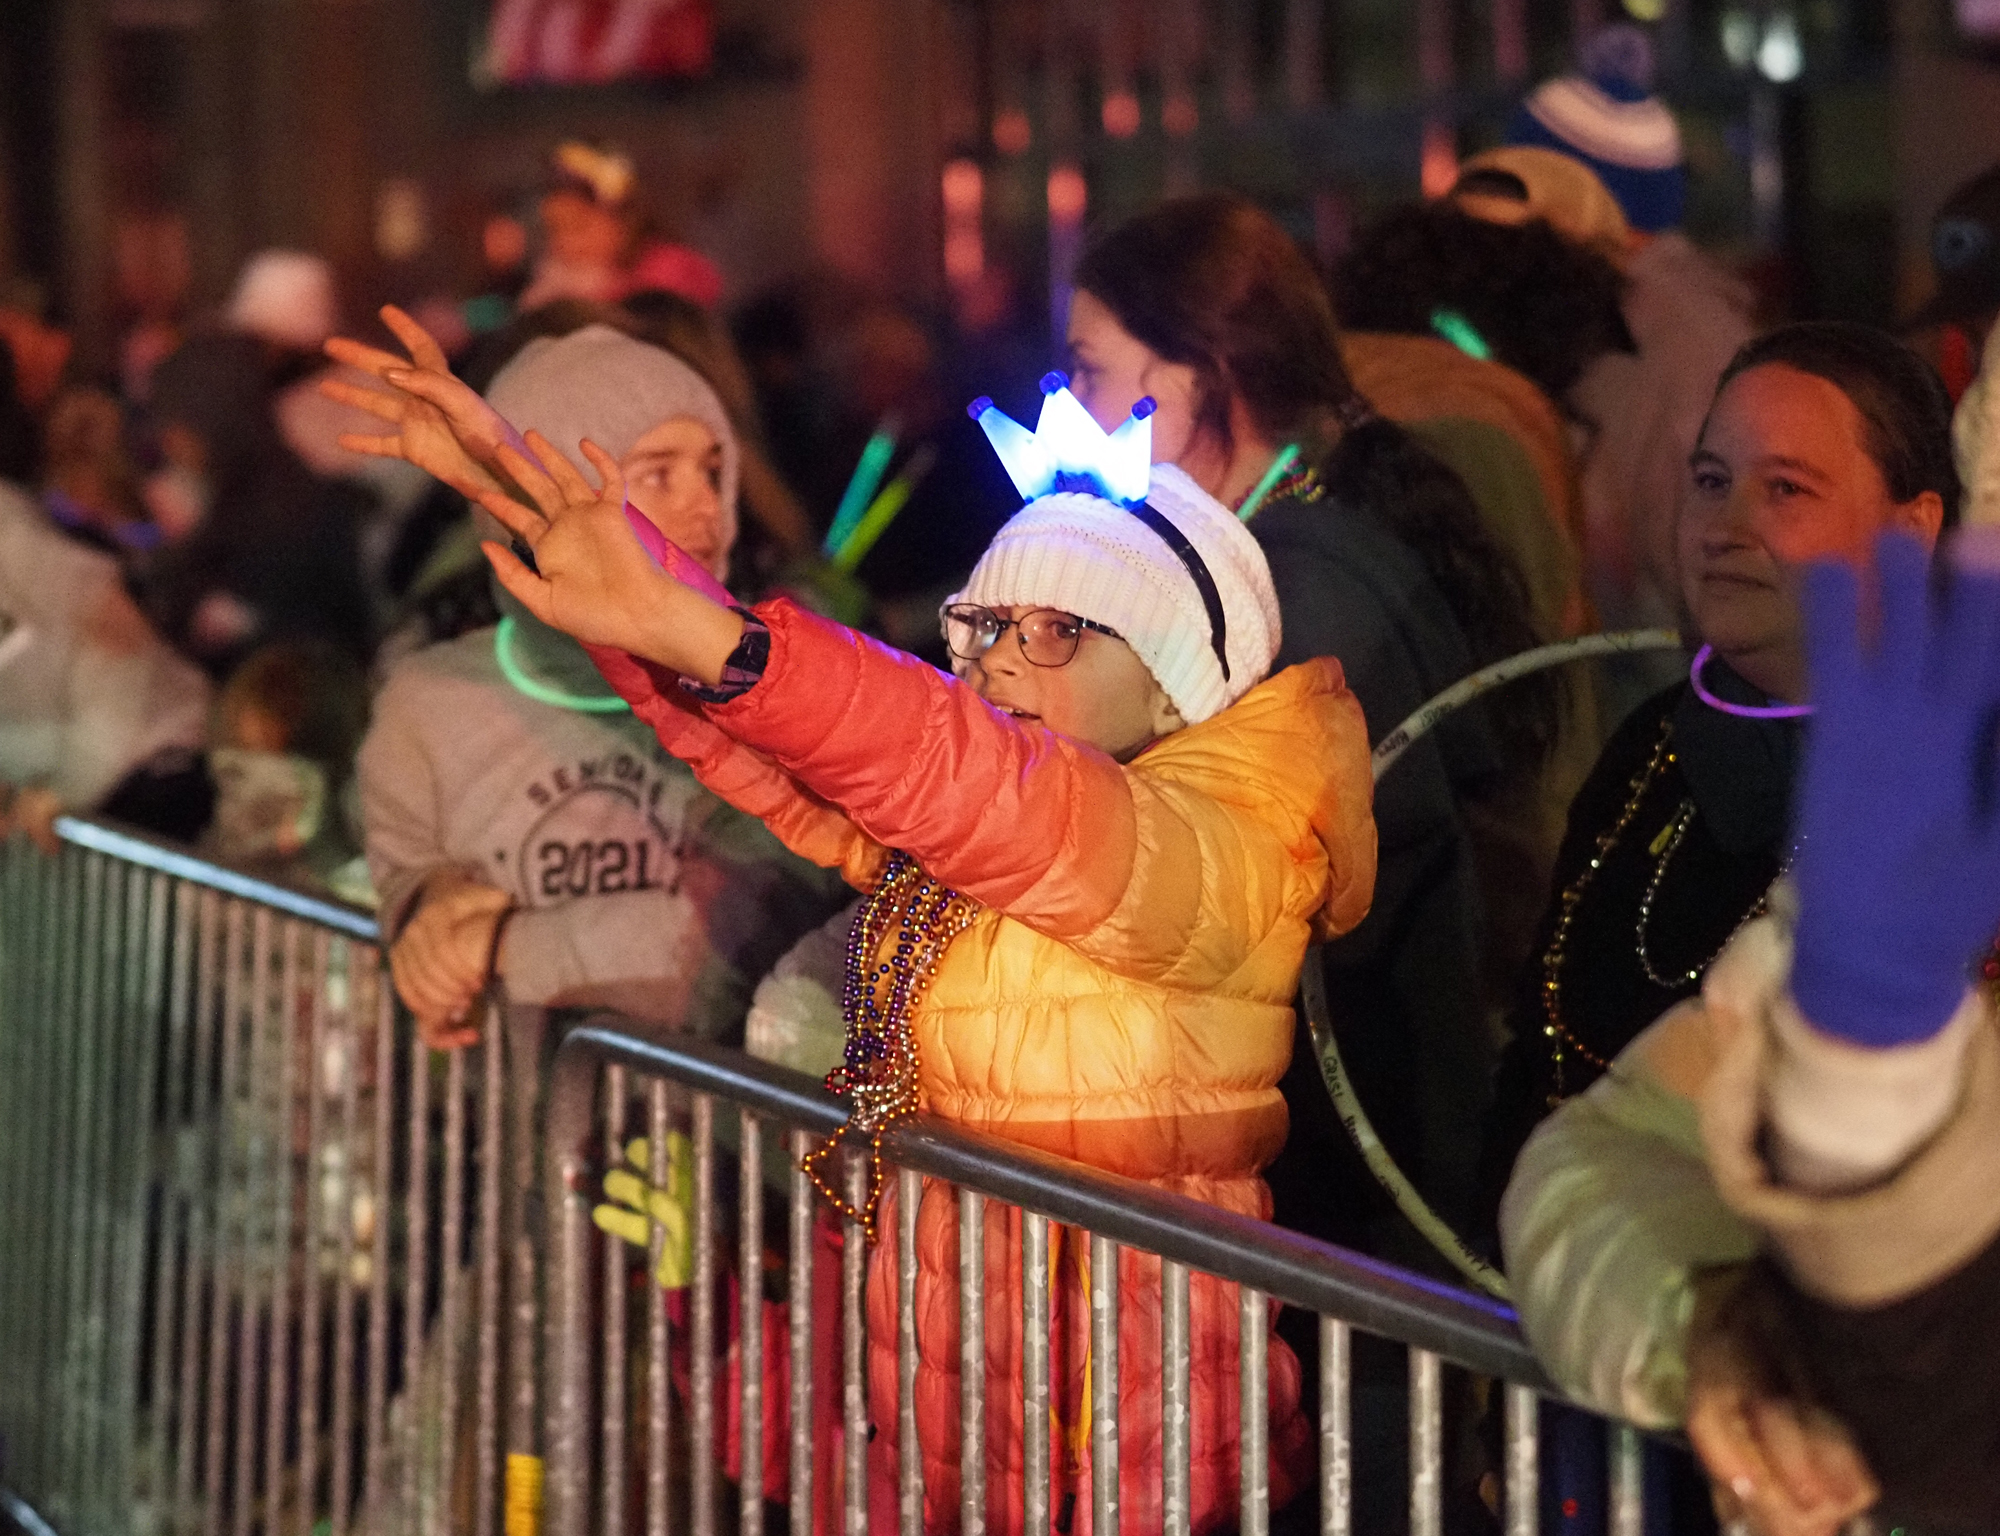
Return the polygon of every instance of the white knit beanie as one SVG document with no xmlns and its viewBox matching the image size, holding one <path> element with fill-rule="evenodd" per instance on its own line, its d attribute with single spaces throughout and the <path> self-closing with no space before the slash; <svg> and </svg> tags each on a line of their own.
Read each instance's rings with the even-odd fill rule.
<svg viewBox="0 0 2000 1536">
<path fill-rule="evenodd" d="M 1098 496 L 1064 491 L 1030 502 L 997 532 L 962 591 L 948 600 L 1000 607 L 1033 606 L 1059 609 L 1116 631 L 1134 650 L 1189 725 L 1211 718 L 1264 678 L 1279 648 L 1281 632 L 1277 598 L 1262 548 L 1238 519 L 1174 465 L 1155 465 L 1146 502 L 1191 545 L 1220 599 L 1228 676 L 1218 658 L 1208 606 L 1189 566 L 1142 516 Z"/>
<path fill-rule="evenodd" d="M 693 368 L 666 350 L 637 340 L 603 324 L 591 324 L 560 338 L 541 338 L 529 343 L 493 378 L 485 399 L 518 431 L 537 430 L 587 474 L 594 475 L 579 446 L 586 436 L 614 458 L 622 460 L 646 433 L 669 419 L 691 419 L 710 429 L 722 451 L 722 505 L 735 506 L 738 481 L 738 449 L 734 431 L 715 391 Z"/>
</svg>

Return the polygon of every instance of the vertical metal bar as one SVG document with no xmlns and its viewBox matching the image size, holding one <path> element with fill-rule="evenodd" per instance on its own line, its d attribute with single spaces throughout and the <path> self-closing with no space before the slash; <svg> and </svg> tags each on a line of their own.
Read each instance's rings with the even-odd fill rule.
<svg viewBox="0 0 2000 1536">
<path fill-rule="evenodd" d="M 478 1330 L 476 1376 L 474 1526 L 475 1536 L 494 1536 L 500 1481 L 499 1452 L 500 1374 L 502 1339 L 502 1277 L 501 1224 L 502 1174 L 506 1164 L 503 1127 L 507 1078 L 501 1012 L 489 996 L 481 1005 L 484 1015 L 483 1072 L 479 1145 L 480 1156 L 477 1221 Z"/>
<path fill-rule="evenodd" d="M 47 930 L 49 949 L 46 1016 L 49 1020 L 46 1051 L 48 1107 L 43 1132 L 47 1149 L 43 1185 L 46 1194 L 40 1231 L 42 1263 L 34 1300 L 39 1320 L 32 1336 L 38 1400 L 44 1405 L 35 1429 L 35 1477 L 52 1501 L 61 1499 L 60 1370 L 67 1329 L 62 1303 L 62 1266 L 66 1251 L 63 1222 L 71 1200 L 70 1182 L 75 1166 L 69 1108 L 76 1031 L 74 1027 L 75 939 L 81 918 L 82 855 L 67 847 L 58 855 L 55 897 L 56 917 Z"/>
<path fill-rule="evenodd" d="M 984 1199 L 976 1191 L 958 1190 L 959 1242 L 960 1524 L 965 1536 L 983 1536 L 986 1526 L 986 1381 Z"/>
<path fill-rule="evenodd" d="M 68 1276 L 74 1266 L 76 1183 L 83 1173 L 77 1156 L 79 1121 L 75 1101 L 81 1090 L 79 1019 L 85 967 L 77 946 L 85 919 L 84 856 L 66 847 L 59 856 L 64 868 L 64 919 L 57 930 L 57 951 L 54 1102 L 55 1114 L 53 1193 L 49 1213 L 49 1280 L 44 1305 L 49 1318 L 41 1353 L 46 1425 L 41 1478 L 52 1514 L 58 1519 L 76 1520 L 68 1492 L 69 1435 L 67 1365 L 77 1312 L 69 1303 Z"/>
<path fill-rule="evenodd" d="M 1539 1490 L 1538 1400 L 1532 1389 L 1510 1383 L 1505 1386 L 1505 1526 L 1506 1536 L 1536 1536 L 1538 1527 Z"/>
<path fill-rule="evenodd" d="M 108 1390 L 105 1379 L 116 1204 L 114 1195 L 116 1155 L 111 1136 L 120 1055 L 118 1042 L 122 998 L 120 958 L 127 938 L 122 923 L 124 868 L 95 853 L 90 855 L 97 918 L 85 941 L 85 960 L 93 991 L 81 1022 L 88 1061 L 84 1075 L 82 1161 L 86 1181 L 77 1215 L 82 1263 L 75 1282 L 79 1305 L 73 1382 L 75 1422 L 73 1500 L 80 1524 L 97 1524 L 105 1517 L 101 1502 Z"/>
<path fill-rule="evenodd" d="M 665 1300 L 651 1283 L 644 1288 L 647 1320 L 647 1405 L 646 1536 L 667 1536 L 669 1522 L 670 1474 L 670 1341 Z M 672 1157 L 668 1086 L 664 1080 L 652 1079 L 647 1084 L 650 1179 L 656 1188 L 667 1189 L 671 1183 Z M 667 1235 L 663 1227 L 655 1225 L 649 1246 L 650 1278 L 662 1270 Z"/>
<path fill-rule="evenodd" d="M 898 1306 L 898 1520 L 900 1536 L 923 1536 L 924 1475 L 915 1397 L 920 1360 L 916 1334 L 917 1288 L 920 1272 L 916 1235 L 923 1190 L 922 1177 L 905 1168 L 898 1173 L 897 1212 Z"/>
<path fill-rule="evenodd" d="M 197 1427 L 200 1416 L 201 1317 L 205 1290 L 212 1289 L 212 1227 L 214 1136 L 211 1120 L 211 1059 L 219 1022 L 214 1002 L 223 949 L 220 895 L 211 891 L 200 892 L 193 1004 L 195 1028 L 188 1121 L 181 1134 L 177 1160 L 188 1194 L 188 1234 L 180 1329 L 180 1410 L 174 1500 L 176 1528 L 193 1529 L 197 1482 Z"/>
<path fill-rule="evenodd" d="M 401 1503 L 411 1529 L 406 1536 L 424 1536 L 421 1503 L 423 1493 L 421 1457 L 423 1426 L 418 1422 L 419 1394 L 428 1324 L 427 1293 L 430 1152 L 429 1147 L 429 1092 L 431 1053 L 420 1037 L 412 1034 L 409 1060 L 408 1178 L 405 1212 L 405 1287 L 403 1401 L 405 1410 L 401 1432 L 404 1438 Z"/>
<path fill-rule="evenodd" d="M 112 1273 L 108 1288 L 112 1320 L 105 1392 L 110 1404 L 111 1443 L 100 1464 L 100 1508 L 112 1522 L 135 1500 L 147 1426 L 140 1413 L 147 1364 L 142 1357 L 149 1237 L 159 1184 L 155 1156 L 159 1134 L 157 1089 L 165 1020 L 167 876 L 134 868 L 127 871 L 127 991 L 119 1022 L 117 1054 L 120 1090 L 110 1139 L 119 1159 L 117 1192 L 110 1219 L 113 1225 Z"/>
<path fill-rule="evenodd" d="M 1165 1260 L 1161 1262 L 1162 1440 L 1162 1503 L 1164 1536 L 1186 1536 L 1191 1528 L 1191 1350 L 1189 1330 L 1189 1271 L 1185 1265 Z"/>
<path fill-rule="evenodd" d="M 64 1331 L 58 1404 L 61 1444 L 58 1508 L 75 1524 L 90 1525 L 95 1512 L 86 1507 L 87 1426 L 95 1405 L 89 1401 L 90 1368 L 95 1320 L 91 1303 L 91 1272 L 94 1265 L 95 1210 L 102 1198 L 97 1148 L 102 1089 L 99 1079 L 104 1052 L 100 1038 L 104 952 L 105 861 L 101 853 L 84 854 L 82 924 L 75 936 L 75 982 L 69 1028 L 73 1052 L 70 1135 L 65 1154 L 72 1169 L 68 1195 L 60 1207 L 65 1225 L 63 1284 Z"/>
<path fill-rule="evenodd" d="M 1410 1536 L 1442 1536 L 1442 1389 L 1440 1357 L 1430 1352 L 1412 1348 L 1409 1352 L 1410 1479 Z"/>
<path fill-rule="evenodd" d="M 790 1405 L 790 1530 L 803 1533 L 813 1529 L 813 1343 L 814 1189 L 801 1164 L 812 1149 L 814 1139 L 805 1131 L 793 1130 L 787 1143 L 791 1162 L 789 1246 Z"/>
<path fill-rule="evenodd" d="M 299 1388 L 298 1536 L 313 1536 L 318 1502 L 323 1333 L 322 1274 L 326 1256 L 325 1230 L 328 1216 L 324 1105 L 328 1088 L 325 1071 L 331 977 L 331 934 L 323 929 L 313 933 L 303 984 L 310 998 L 306 1029 L 306 1069 L 304 1076 L 307 1101 L 306 1190 L 306 1226 L 301 1279 L 301 1326 Z"/>
<path fill-rule="evenodd" d="M 68 1156 L 61 1139 L 66 1028 L 65 1024 L 66 938 L 73 933 L 74 915 L 70 909 L 79 862 L 68 850 L 54 860 L 39 864 L 38 928 L 35 938 L 38 978 L 27 1021 L 36 1043 L 28 1124 L 31 1193 L 26 1243 L 25 1324 L 21 1333 L 28 1385 L 27 1400 L 39 1410 L 26 1416 L 23 1448 L 26 1480 L 39 1490 L 48 1490 L 52 1483 L 54 1370 L 61 1321 L 56 1308 L 60 1243 L 57 1225 Z M 41 858 L 34 850 L 23 849 L 21 858 Z"/>
<path fill-rule="evenodd" d="M 357 1159 L 359 1078 L 361 1066 L 355 945 L 343 941 L 339 953 L 339 1032 L 342 1069 L 340 1123 L 341 1168 L 340 1199 L 336 1209 L 337 1257 L 333 1379 L 330 1514 L 332 1536 L 347 1536 L 353 1500 L 353 1432 L 356 1403 L 356 1321 L 354 1189 Z M 463 1052 L 455 1054 L 460 1157 L 463 1153 Z M 456 1414 L 448 1411 L 443 1418 L 448 1468 Z M 456 1378 L 455 1372 L 447 1377 L 447 1407 Z"/>
<path fill-rule="evenodd" d="M 507 1276 L 509 1331 L 504 1342 L 507 1357 L 508 1401 L 505 1427 L 507 1498 L 518 1525 L 543 1503 L 545 1477 L 539 1373 L 543 1367 L 541 1344 L 544 1326 L 542 1288 L 548 1248 L 546 1221 L 530 1217 L 543 1203 L 542 1185 L 544 1136 L 539 1118 L 543 1079 L 542 1050 L 549 1023 L 541 1008 L 513 1008 L 501 993 L 499 1003 L 506 1039 L 508 1120 L 504 1135 L 511 1169 L 504 1192 L 503 1220 L 510 1257 Z M 593 1127 L 597 1111 L 594 1096 L 589 1111 Z"/>
<path fill-rule="evenodd" d="M 84 1206 L 79 1213 L 84 1261 L 79 1280 L 81 1307 L 73 1384 L 76 1421 L 74 1503 L 83 1524 L 98 1524 L 105 1516 L 105 1467 L 116 1431 L 106 1415 L 113 1398 L 106 1378 L 114 1300 L 111 1291 L 120 1202 L 117 1152 L 110 1133 L 120 1094 L 121 1037 L 130 940 L 124 922 L 126 867 L 92 854 L 99 873 L 98 924 L 85 953 L 95 980 L 95 999 L 82 1020 L 93 1062 L 86 1078 L 83 1156 L 86 1173 Z"/>
<path fill-rule="evenodd" d="M 1119 1379 L 1118 1332 L 1119 1245 L 1093 1233 L 1089 1239 L 1089 1300 L 1091 1347 L 1091 1416 L 1093 1536 L 1116 1536 L 1120 1518 L 1118 1402 Z"/>
<path fill-rule="evenodd" d="M 19 1360 L 16 1344 L 20 1302 L 19 1271 L 20 1238 L 23 1234 L 23 1131 L 21 1096 L 25 1085 L 25 989 L 29 975 L 23 942 L 31 931 L 33 914 L 27 898 L 26 868 L 15 841 L 0 837 L 0 1114 L 9 1133 L 0 1138 L 0 1230 L 14 1235 L 14 1241 L 0 1246 L 0 1349 L 8 1359 Z M 0 1380 L 0 1420 L 10 1425 L 20 1423 L 20 1383 L 12 1371 Z"/>
<path fill-rule="evenodd" d="M 739 1248 L 740 1427 L 741 1473 L 739 1488 L 739 1530 L 743 1536 L 763 1536 L 763 1377 L 764 1357 L 762 1327 L 762 1130 L 760 1121 L 747 1109 L 739 1112 L 740 1135 Z"/>
<path fill-rule="evenodd" d="M 693 1336 L 690 1367 L 693 1404 L 691 1415 L 691 1523 L 693 1536 L 714 1536 L 716 1528 L 716 1441 L 714 1412 L 717 1249 L 715 1227 L 713 1100 L 708 1094 L 697 1094 L 692 1101 L 692 1129 L 695 1194 L 694 1283 L 691 1310 Z"/>
<path fill-rule="evenodd" d="M 21 1298 L 19 1270 L 25 1212 L 23 1091 L 26 1085 L 26 989 L 30 979 L 24 941 L 32 932 L 33 912 L 28 899 L 27 867 L 18 852 L 18 842 L 0 837 L 0 1110 L 7 1132 L 0 1140 L 0 1230 L 12 1234 L 14 1240 L 0 1247 L 0 1349 L 10 1361 L 20 1359 L 17 1346 Z M 21 1384 L 15 1371 L 0 1377 L 0 1416 L 9 1426 L 21 1423 Z"/>
<path fill-rule="evenodd" d="M 161 1470 L 163 1495 L 168 1491 L 164 1478 L 172 1466 L 171 1435 L 176 1413 L 186 1414 L 188 1405 L 178 1396 L 174 1349 L 177 1304 L 191 1264 L 180 1259 L 181 1227 L 188 1191 L 182 1173 L 181 1142 L 188 1133 L 185 1102 L 191 989 L 193 984 L 196 888 L 184 882 L 160 877 L 172 896 L 172 953 L 165 1004 L 166 1058 L 157 1132 L 167 1164 L 156 1171 L 161 1184 L 161 1218 L 153 1284 L 151 1392 L 148 1434 L 150 1460 Z M 176 1512 L 167 1496 L 164 1525 L 169 1534 L 176 1529 Z"/>
<path fill-rule="evenodd" d="M 1319 1316 L 1320 1375 L 1320 1483 L 1322 1536 L 1352 1536 L 1352 1509 L 1351 1325 L 1328 1315 Z"/>
<path fill-rule="evenodd" d="M 390 1215 L 392 1205 L 395 1039 L 394 1003 L 391 985 L 380 952 L 373 947 L 354 947 L 351 962 L 370 983 L 375 1050 L 374 1095 L 374 1154 L 372 1164 L 372 1216 L 364 1490 L 364 1520 L 370 1530 L 379 1530 L 385 1502 L 384 1478 L 388 1461 L 387 1428 L 389 1343 Z"/>
<path fill-rule="evenodd" d="M 226 1218 L 233 1182 L 233 1129 L 242 1116 L 241 1059 L 243 1040 L 242 978 L 245 967 L 247 912 L 244 902 L 232 899 L 227 904 L 221 1035 L 221 1088 L 213 1130 L 217 1144 L 211 1176 L 217 1194 L 209 1314 L 209 1370 L 205 1417 L 204 1489 L 209 1499 L 205 1529 L 219 1533 L 225 1504 L 225 1453 L 228 1427 L 229 1381 L 233 1310 L 242 1300 L 243 1259 L 240 1248 L 243 1226 Z"/>
<path fill-rule="evenodd" d="M 1638 1430 L 1629 1425 L 1615 1422 L 1607 1424 L 1609 1473 L 1608 1536 L 1644 1536 L 1644 1489 L 1643 1438 Z"/>
<path fill-rule="evenodd" d="M 848 1221 L 843 1224 L 841 1303 L 843 1339 L 843 1430 L 845 1500 L 844 1529 L 846 1536 L 865 1536 L 868 1523 L 867 1469 L 867 1347 L 865 1317 L 866 1233 L 860 1222 Z M 849 1204 L 858 1210 L 866 1199 L 868 1168 L 864 1153 L 850 1151 L 846 1156 L 846 1191 Z"/>
<path fill-rule="evenodd" d="M 457 1427 L 460 1410 L 459 1375 L 461 1318 L 464 1302 L 465 1200 L 467 1126 L 466 1051 L 461 1049 L 450 1052 L 446 1059 L 444 1155 L 441 1224 L 441 1296 L 438 1332 L 443 1366 L 440 1395 L 441 1454 L 439 1460 L 440 1504 L 438 1514 L 440 1532 L 449 1531 L 449 1491 L 455 1483 Z M 345 1536 L 338 1524 L 332 1536 Z"/>
<path fill-rule="evenodd" d="M 1243 1536 L 1267 1536 L 1269 1521 L 1269 1471 L 1268 1352 L 1269 1330 L 1268 1303 L 1264 1293 L 1248 1287 L 1239 1288 L 1240 1525 Z"/>
<path fill-rule="evenodd" d="M 1049 1536 L 1051 1516 L 1050 1413 L 1050 1286 L 1048 1217 L 1025 1210 L 1022 1214 L 1023 1511 L 1025 1536 Z"/>
<path fill-rule="evenodd" d="M 629 1249 L 622 1241 L 610 1240 L 603 1245 L 603 1377 L 601 1391 L 601 1446 L 602 1514 L 604 1536 L 623 1536 L 626 1520 L 626 1499 L 629 1476 L 627 1441 L 629 1368 L 627 1342 Z M 626 1158 L 624 1140 L 629 1089 L 628 1072 L 621 1065 L 607 1065 L 603 1075 L 606 1166 L 623 1170 Z"/>
<path fill-rule="evenodd" d="M 237 1322 L 232 1528 L 236 1536 L 249 1536 L 255 1498 L 258 1437 L 259 1336 L 263 1326 L 263 1283 L 269 1255 L 261 1250 L 271 1210 L 266 1177 L 272 1109 L 267 1100 L 270 1048 L 268 1021 L 273 913 L 261 905 L 251 914 L 250 965 L 246 1001 L 247 1084 L 239 1104 L 240 1135 L 233 1138 L 243 1158 L 240 1200 L 243 1252 Z"/>
<path fill-rule="evenodd" d="M 594 1170 L 603 1081 L 599 1063 L 590 1057 L 557 1055 L 549 1082 L 544 1207 L 548 1217 L 551 1303 L 547 1310 L 547 1352 L 552 1382 L 546 1395 L 542 1442 L 546 1451 L 547 1530 L 553 1536 L 588 1536 L 592 1517 L 591 1477 L 595 1435 L 590 1413 L 595 1355 L 592 1333 L 592 1235 L 590 1175 Z M 510 1466 L 509 1508 L 524 1518 L 540 1480 L 530 1457 Z"/>
<path fill-rule="evenodd" d="M 281 963 L 276 1021 L 280 1033 L 276 1096 L 273 1108 L 274 1172 L 271 1208 L 274 1231 L 268 1305 L 270 1317 L 265 1435 L 266 1526 L 274 1526 L 283 1482 L 290 1399 L 291 1313 L 293 1254 L 309 1252 L 304 1241 L 294 1246 L 292 1180 L 296 1058 L 296 1013 L 300 982 L 301 925 L 288 918 L 281 927 Z"/>
</svg>

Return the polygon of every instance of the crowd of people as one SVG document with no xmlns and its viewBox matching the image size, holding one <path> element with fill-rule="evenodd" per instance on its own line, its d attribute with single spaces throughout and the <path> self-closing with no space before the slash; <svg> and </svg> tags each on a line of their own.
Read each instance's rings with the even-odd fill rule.
<svg viewBox="0 0 2000 1536">
<path fill-rule="evenodd" d="M 1296 996 L 1316 966 L 1354 1093 L 1423 1203 L 1509 1281 L 1528 1337 L 1577 1403 L 1690 1438 L 1649 1452 L 1665 1530 L 1831 1535 L 1864 1511 L 1938 1533 L 2000 1531 L 2000 1368 L 1982 1326 L 2000 1277 L 1993 726 L 2000 707 L 2000 382 L 1964 367 L 1949 389 L 1925 353 L 1983 357 L 2000 303 L 2000 169 L 1940 210 L 1935 299 L 1903 332 L 1759 314 L 1750 289 L 1683 234 L 1679 138 L 1634 29 L 1611 28 L 1436 199 L 1380 212 L 1328 273 L 1256 204 L 1226 193 L 1179 198 L 1096 234 L 1077 267 L 1060 374 L 966 379 L 1008 347 L 955 342 L 878 299 L 801 284 L 721 314 L 722 274 L 643 228 L 629 162 L 583 143 L 552 155 L 537 259 L 513 249 L 498 290 L 345 331 L 330 267 L 296 251 L 254 257 L 224 311 L 109 387 L 78 376 L 30 293 L 0 292 L 0 828 L 52 848 L 58 815 L 96 814 L 375 909 L 400 1000 L 435 1049 L 467 1046 L 496 983 L 514 1069 L 536 1072 L 567 1017 L 608 1006 L 642 1030 L 745 1046 L 849 1094 L 856 1140 L 917 1109 L 1445 1277 L 1455 1273 L 1353 1146 Z M 987 1207 L 988 1492 L 995 1529 L 1013 1529 L 1028 1436 L 1047 1436 L 1067 1531 L 1090 1523 L 1088 1251 L 1052 1243 L 1053 1423 L 1020 1421 L 1020 1217 Z M 928 1529 L 952 1529 L 959 1503 L 958 1207 L 939 1185 L 916 1212 L 919 1404 Z M 1229 1286 L 1197 1275 L 1191 1294 L 1193 1528 L 1228 1529 L 1238 1497 L 1238 1306 Z M 1136 1530 L 1160 1521 L 1159 1265 L 1120 1259 L 1121 1507 Z M 1537 673 L 1449 714 L 1372 784 L 1370 750 L 1429 699 L 1487 664 L 1585 634 L 1664 626 L 1685 640 L 1600 670 Z M 1272 1507 L 1310 1524 L 1316 1334 L 1274 1310 L 1269 1343 Z M 814 1165 L 829 1204 L 869 1227 L 872 1409 L 894 1419 L 895 1191 L 850 1194 Z M 1542 1451 L 1549 1529 L 1601 1529 L 1604 1443 L 1596 1420 L 1551 1407 Z M 1364 1460 L 1408 1439 L 1400 1375 L 1361 1351 L 1355 1425 Z M 616 1175 L 644 1218 L 600 1215 L 621 1236 L 670 1229 L 661 1284 L 684 1285 L 685 1193 Z M 894 1520 L 897 1445 L 878 1433 L 867 1453 L 876 1518 Z M 1454 1477 L 1451 1528 L 1488 1529 L 1491 1482 Z M 1357 1529 L 1396 1529 L 1402 1493 L 1360 1487 Z M 1457 1413 L 1477 1468 L 1481 1411 Z"/>
</svg>

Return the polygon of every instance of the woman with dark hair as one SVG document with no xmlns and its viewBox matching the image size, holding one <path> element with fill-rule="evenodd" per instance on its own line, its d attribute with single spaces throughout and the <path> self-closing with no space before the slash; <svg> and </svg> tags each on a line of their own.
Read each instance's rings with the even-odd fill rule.
<svg viewBox="0 0 2000 1536">
<path fill-rule="evenodd" d="M 1213 195 L 1170 202 L 1103 235 L 1079 264 L 1069 330 L 1076 394 L 1102 425 L 1115 425 L 1143 395 L 1155 398 L 1153 451 L 1244 514 L 1270 561 L 1284 628 L 1278 666 L 1317 656 L 1338 657 L 1377 741 L 1428 698 L 1482 664 L 1538 644 L 1521 573 L 1488 535 L 1462 482 L 1399 427 L 1375 414 L 1344 373 L 1332 305 L 1310 262 L 1274 219 L 1240 198 Z M 1482 886 L 1538 881 L 1548 862 L 1475 836 L 1542 761 L 1556 732 L 1556 693 L 1547 686 L 1510 697 L 1507 710 L 1468 710 L 1422 741 L 1378 789 L 1379 864 L 1374 906 L 1359 929 L 1328 947 L 1325 975 L 1351 1073 L 1393 1154 L 1448 1219 L 1468 1217 L 1492 1055 L 1481 1012 L 1487 934 Z M 1280 1222 L 1329 1238 L 1423 1262 L 1339 1128 L 1302 1027 L 1285 1091 L 1293 1115 L 1291 1141 L 1270 1174 Z"/>
<path fill-rule="evenodd" d="M 1573 807 L 1534 961 L 1523 978 L 1499 1083 L 1488 1157 L 1490 1210 L 1513 1170 L 1499 1224 L 1522 1319 L 1557 1380 L 1582 1400 L 1646 1424 L 1681 1423 L 1702 1389 L 1690 1380 L 1690 1315 L 1718 1295 L 1708 1270 L 1741 1265 L 1757 1251 L 1756 1236 L 1721 1207 L 1702 1162 L 1692 1108 L 1674 1076 L 1690 1057 L 1662 1058 L 1653 1022 L 1701 994 L 1712 963 L 1771 907 L 1774 886 L 1801 854 L 1791 812 L 1809 693 L 1800 571 L 1814 561 L 1868 570 L 1878 535 L 1899 532 L 1928 550 L 1957 519 L 1961 492 L 1951 453 L 1949 400 L 1934 371 L 1887 335 L 1862 326 L 1818 321 L 1784 327 L 1745 345 L 1724 373 L 1693 456 L 1677 534 L 1683 596 L 1699 646 L 1687 678 L 1640 706 L 1610 741 Z M 1579 1493 L 1592 1479 L 1574 1467 L 1545 1480 L 1558 1499 L 1572 1470 Z M 1601 1432 L 1580 1436 L 1601 1457 Z M 1536 1125 L 1567 1102 L 1539 1136 Z"/>
</svg>

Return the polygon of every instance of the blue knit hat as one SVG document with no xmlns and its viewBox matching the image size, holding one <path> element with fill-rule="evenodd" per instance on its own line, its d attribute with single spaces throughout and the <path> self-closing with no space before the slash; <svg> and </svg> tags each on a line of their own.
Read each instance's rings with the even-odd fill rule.
<svg viewBox="0 0 2000 1536">
<path fill-rule="evenodd" d="M 1579 50 L 1582 72 L 1548 80 L 1525 99 L 1507 128 L 1506 143 L 1554 149 L 1588 163 L 1612 193 L 1634 229 L 1651 234 L 1681 225 L 1685 202 L 1685 176 L 1680 130 L 1670 110 L 1652 94 L 1653 58 L 1650 40 L 1638 27 L 1620 24 L 1602 28 Z"/>
</svg>

